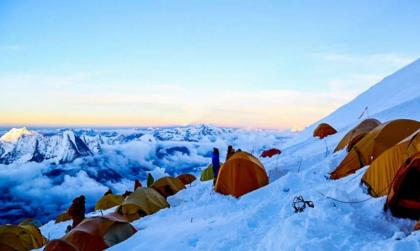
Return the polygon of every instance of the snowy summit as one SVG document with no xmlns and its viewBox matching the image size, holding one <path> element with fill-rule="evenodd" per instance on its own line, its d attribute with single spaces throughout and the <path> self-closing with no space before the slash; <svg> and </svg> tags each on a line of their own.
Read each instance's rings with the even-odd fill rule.
<svg viewBox="0 0 420 251">
<path fill-rule="evenodd" d="M 25 127 L 21 128 L 13 128 L 6 133 L 2 136 L 0 138 L 1 142 L 2 141 L 13 143 L 16 143 L 19 139 L 25 135 L 34 135 L 37 133 L 29 130 Z"/>
</svg>

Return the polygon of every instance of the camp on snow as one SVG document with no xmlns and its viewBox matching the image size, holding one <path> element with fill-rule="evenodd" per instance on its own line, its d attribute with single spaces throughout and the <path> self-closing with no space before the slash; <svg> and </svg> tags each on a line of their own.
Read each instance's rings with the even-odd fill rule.
<svg viewBox="0 0 420 251">
<path fill-rule="evenodd" d="M 134 234 L 136 230 L 123 216 L 115 213 L 107 215 L 91 217 L 85 219 L 78 225 L 60 239 L 53 240 L 48 243 L 45 248 L 46 251 L 60 251 L 64 250 L 79 251 L 100 251 L 119 243 L 125 240 Z"/>
<path fill-rule="evenodd" d="M 0 251 L 23 251 L 35 249 L 40 248 L 45 245 L 47 241 L 45 237 L 41 233 L 39 229 L 33 224 L 28 224 L 22 223 L 18 225 L 12 225 L 8 224 L 0 226 Z"/>
<path fill-rule="evenodd" d="M 368 193 L 375 197 L 383 196 L 387 195 L 391 184 L 396 174 L 406 161 L 420 151 L 420 130 L 418 130 L 397 144 L 383 152 L 378 158 L 373 161 L 363 176 L 362 181 L 368 188 Z"/>
<path fill-rule="evenodd" d="M 116 212 L 117 212 L 123 215 L 130 221 L 138 219 L 146 215 L 150 215 L 160 210 L 161 209 L 169 207 L 169 205 L 165 198 L 159 193 L 152 188 L 142 187 L 137 189 L 133 192 L 123 201 L 122 205 L 117 208 Z"/>
<path fill-rule="evenodd" d="M 371 131 L 356 144 L 337 167 L 330 175 L 330 179 L 338 179 L 353 173 L 364 166 L 370 164 L 382 153 L 420 128 L 420 122 L 414 120 L 404 119 L 398 119 L 382 124 Z"/>
<path fill-rule="evenodd" d="M 361 122 L 347 133 L 338 144 L 334 151 L 335 152 L 336 152 L 343 149 L 347 146 L 347 151 L 350 151 L 352 147 L 360 141 L 366 134 L 374 129 L 379 125 L 381 124 L 381 122 L 375 119 L 371 118 L 370 119 L 366 119 Z"/>
<path fill-rule="evenodd" d="M 238 197 L 264 186 L 269 182 L 267 173 L 262 163 L 255 157 L 249 153 L 243 151 L 237 152 L 227 161 L 221 167 L 218 174 L 215 186 L 215 191 L 227 195 L 231 195 Z"/>
<path fill-rule="evenodd" d="M 335 129 L 330 125 L 326 123 L 320 123 L 315 129 L 313 133 L 313 137 L 318 137 L 321 139 L 325 138 L 326 137 L 337 133 L 336 129 Z"/>
</svg>

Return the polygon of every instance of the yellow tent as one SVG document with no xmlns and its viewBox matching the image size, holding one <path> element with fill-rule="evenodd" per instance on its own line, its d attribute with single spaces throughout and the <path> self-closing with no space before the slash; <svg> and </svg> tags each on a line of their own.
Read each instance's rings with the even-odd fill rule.
<svg viewBox="0 0 420 251">
<path fill-rule="evenodd" d="M 135 220 L 143 216 L 153 214 L 161 209 L 169 207 L 169 205 L 164 197 L 152 188 L 141 187 L 136 190 L 127 197 L 124 201 L 121 206 L 117 208 L 117 212 L 121 213 L 130 221 Z"/>
<path fill-rule="evenodd" d="M 388 189 L 393 179 L 399 168 L 403 165 L 406 160 L 410 158 L 418 152 L 420 152 L 420 130 L 418 130 L 397 144 L 390 148 L 384 152 L 375 160 L 372 163 L 364 175 L 362 181 L 368 186 L 370 194 L 375 197 L 384 196 L 388 194 Z"/>
<path fill-rule="evenodd" d="M 370 132 L 354 146 L 335 170 L 331 174 L 331 179 L 338 179 L 346 176 L 365 166 L 370 164 L 382 153 L 420 128 L 420 122 L 406 119 L 398 119 L 380 125 Z"/>
<path fill-rule="evenodd" d="M 159 192 L 160 194 L 166 198 L 175 194 L 181 190 L 185 188 L 185 186 L 182 181 L 177 178 L 167 176 L 159 179 L 154 182 L 151 186 L 151 188 L 152 188 Z"/>
<path fill-rule="evenodd" d="M 108 194 L 104 196 L 96 203 L 95 208 L 95 210 L 105 210 L 122 204 L 123 200 L 123 196 L 120 195 Z"/>
<path fill-rule="evenodd" d="M 59 215 L 56 217 L 55 223 L 58 223 L 70 220 L 72 219 L 70 215 L 69 215 L 67 211 L 66 211 L 64 212 L 63 212 Z"/>
<path fill-rule="evenodd" d="M 379 125 L 381 124 L 381 122 L 375 119 L 366 119 L 360 123 L 348 132 L 342 139 L 338 144 L 334 151 L 335 152 L 345 148 L 351 142 L 355 139 L 359 139 L 359 140 L 369 132 L 374 129 Z M 348 151 L 352 150 L 348 147 Z M 354 141 L 353 146 L 354 146 L 354 143 L 358 143 Z"/>
<path fill-rule="evenodd" d="M 23 225 L 10 225 L 9 224 L 0 226 L 0 250 L 9 251 L 7 250 L 23 251 L 35 249 L 40 248 L 45 245 L 47 241 L 40 231 L 37 227 L 31 224 Z"/>
<path fill-rule="evenodd" d="M 211 163 L 208 167 L 203 170 L 202 170 L 200 178 L 201 181 L 206 181 L 215 179 L 214 178 L 214 176 L 213 167 Z"/>
</svg>

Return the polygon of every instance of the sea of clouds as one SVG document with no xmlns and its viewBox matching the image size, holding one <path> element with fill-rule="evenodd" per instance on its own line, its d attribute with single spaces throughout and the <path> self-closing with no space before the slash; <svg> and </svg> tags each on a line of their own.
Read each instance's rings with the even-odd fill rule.
<svg viewBox="0 0 420 251">
<path fill-rule="evenodd" d="M 68 208 L 75 197 L 83 194 L 86 198 L 87 211 L 92 211 L 96 202 L 110 187 L 116 193 L 123 193 L 127 190 L 132 190 L 134 185 L 133 180 L 138 179 L 144 184 L 148 173 L 152 174 L 155 178 L 171 175 L 175 176 L 187 172 L 198 176 L 201 170 L 211 164 L 211 154 L 213 147 L 218 147 L 221 152 L 221 162 L 225 157 L 225 152 L 228 145 L 259 155 L 262 150 L 279 145 L 285 141 L 291 134 L 277 131 L 257 130 L 229 130 L 221 134 L 202 137 L 198 140 L 184 140 L 183 138 L 159 139 L 150 135 L 146 135 L 112 144 L 105 143 L 101 145 L 101 151 L 93 155 L 77 159 L 70 163 L 62 164 L 55 164 L 45 161 L 41 163 L 30 162 L 24 163 L 13 163 L 9 165 L 0 164 L 0 202 L 2 206 L 0 210 L 0 224 L 9 223 L 17 223 L 26 218 L 31 217 L 43 222 L 53 219 Z"/>
</svg>

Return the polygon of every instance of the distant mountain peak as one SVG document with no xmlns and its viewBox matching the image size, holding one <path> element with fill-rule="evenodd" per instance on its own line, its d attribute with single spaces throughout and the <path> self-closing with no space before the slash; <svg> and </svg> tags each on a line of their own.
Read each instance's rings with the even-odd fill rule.
<svg viewBox="0 0 420 251">
<path fill-rule="evenodd" d="M 21 128 L 13 128 L 3 135 L 0 139 L 2 141 L 13 143 L 16 143 L 22 136 L 27 135 L 34 135 L 38 134 L 34 131 L 31 131 L 26 128 L 27 127 L 23 127 Z"/>
</svg>

